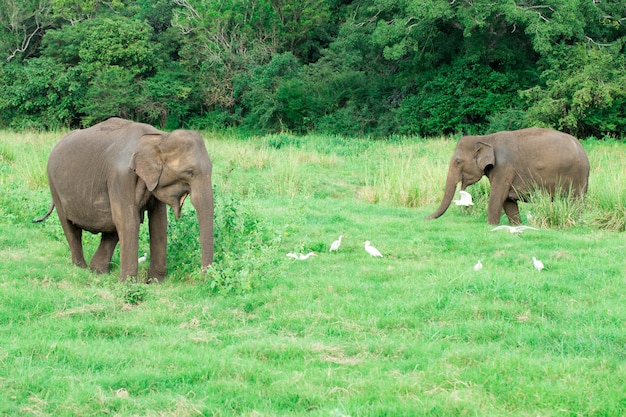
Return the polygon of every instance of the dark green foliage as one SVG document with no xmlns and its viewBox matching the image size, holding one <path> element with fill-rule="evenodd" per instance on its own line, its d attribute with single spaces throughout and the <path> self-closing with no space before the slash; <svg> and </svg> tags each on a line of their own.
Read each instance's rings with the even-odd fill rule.
<svg viewBox="0 0 626 417">
<path fill-rule="evenodd" d="M 623 45 L 618 44 L 608 48 L 599 48 L 593 45 L 565 48 L 557 55 L 562 58 L 554 63 L 554 69 L 543 73 L 542 78 L 545 84 L 523 91 L 522 96 L 530 103 L 526 116 L 530 124 L 553 126 L 564 131 L 587 136 L 621 136 L 626 128 L 626 59 L 623 52 Z"/>
<path fill-rule="evenodd" d="M 285 130 L 306 131 L 306 124 L 310 107 L 307 100 L 308 94 L 304 85 L 300 78 L 302 66 L 292 53 L 287 53 L 273 56 L 270 62 L 265 65 L 258 66 L 248 73 L 242 74 L 236 79 L 234 84 L 236 97 L 240 95 L 244 125 L 254 130 L 266 131 Z"/>
<path fill-rule="evenodd" d="M 452 66 L 439 68 L 439 70 L 424 77 L 424 82 L 417 93 L 406 97 L 394 111 L 399 131 L 404 134 L 417 134 L 425 136 L 437 135 L 442 133 L 449 134 L 460 131 L 465 133 L 474 134 L 484 132 L 488 127 L 490 115 L 501 113 L 517 105 L 517 92 L 523 85 L 510 73 L 496 71 L 486 65 L 469 63 L 459 59 L 454 62 Z"/>
<path fill-rule="evenodd" d="M 550 126 L 579 136 L 622 137 L 626 122 L 626 75 L 626 9 L 620 1 L 548 0 L 541 2 L 446 1 L 240 0 L 177 1 L 117 0 L 113 2 L 54 0 L 47 2 L 9 2 L 0 11 L 0 126 L 53 128 L 86 126 L 110 116 L 126 117 L 171 129 L 182 126 L 200 128 L 241 127 L 252 133 L 309 132 L 374 135 L 413 134 L 432 136 L 454 133 L 479 133 L 537 125 Z"/>
<path fill-rule="evenodd" d="M 21 129 L 31 128 L 36 129 L 55 129 L 73 124 L 81 102 L 81 95 L 85 92 L 81 74 L 73 68 L 68 69 L 48 58 L 38 58 L 29 60 L 23 65 L 12 63 L 5 66 L 0 72 L 0 122 L 5 126 Z"/>
<path fill-rule="evenodd" d="M 117 116 L 130 119 L 138 119 L 135 109 L 137 103 L 135 99 L 138 95 L 138 87 L 131 72 L 122 67 L 116 66 L 111 66 L 97 72 L 93 78 L 85 96 L 84 104 L 82 108 L 84 116 L 82 120 L 85 127 L 107 119 L 108 117 Z"/>
</svg>

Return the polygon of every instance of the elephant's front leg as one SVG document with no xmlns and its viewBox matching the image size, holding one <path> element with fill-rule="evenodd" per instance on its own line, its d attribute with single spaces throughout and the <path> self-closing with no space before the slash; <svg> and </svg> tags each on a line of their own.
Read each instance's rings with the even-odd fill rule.
<svg viewBox="0 0 626 417">
<path fill-rule="evenodd" d="M 503 207 L 505 212 L 511 225 L 520 225 L 521 223 L 520 214 L 518 205 L 517 201 L 512 200 L 508 199 L 504 201 Z"/>
<path fill-rule="evenodd" d="M 148 211 L 150 243 L 150 257 L 149 278 L 162 282 L 166 275 L 166 258 L 167 236 L 167 207 L 164 203 L 158 202 L 153 208 Z"/>
<path fill-rule="evenodd" d="M 500 219 L 504 202 L 504 198 L 500 197 L 498 193 L 493 193 L 493 187 L 490 195 L 487 209 L 488 215 L 488 223 L 494 225 L 500 223 Z"/>
<path fill-rule="evenodd" d="M 118 226 L 117 227 L 119 237 L 120 251 L 120 280 L 123 281 L 130 277 L 136 277 L 138 273 L 138 241 L 140 221 L 138 212 L 135 209 L 132 214 L 130 214 L 124 219 L 117 222 Z"/>
</svg>

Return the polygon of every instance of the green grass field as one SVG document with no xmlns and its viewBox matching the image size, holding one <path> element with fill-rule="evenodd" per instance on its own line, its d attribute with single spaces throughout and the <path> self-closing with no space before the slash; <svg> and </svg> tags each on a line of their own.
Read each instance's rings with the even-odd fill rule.
<svg viewBox="0 0 626 417">
<path fill-rule="evenodd" d="M 490 231 L 485 210 L 489 188 L 486 178 L 469 188 L 476 204 L 470 209 L 453 206 L 440 219 L 424 222 L 443 194 L 447 165 L 456 141 L 449 139 L 427 141 L 409 138 L 380 141 L 336 137 L 279 135 L 238 139 L 233 135 L 204 135 L 213 161 L 216 202 L 216 261 L 207 278 L 198 272 L 200 262 L 193 209 L 188 204 L 180 220 L 170 219 L 167 280 L 162 286 L 118 282 L 118 268 L 102 276 L 74 267 L 56 215 L 39 225 L 30 221 L 45 212 L 50 200 L 45 173 L 46 156 L 61 135 L 0 132 L 0 416 L 199 416 L 626 416 L 626 235 L 626 145 L 619 142 L 585 142 L 592 166 L 589 194 L 583 209 L 537 196 L 538 203 L 520 205 L 525 222 L 541 228 L 521 235 Z M 367 239 L 383 253 L 384 258 L 372 258 L 363 251 Z M 307 261 L 291 260 L 286 252 L 317 252 Z M 338 253 L 328 253 L 329 244 L 341 234 L 346 236 Z M 88 235 L 85 242 L 87 256 L 95 251 L 98 237 Z M 547 268 L 537 273 L 531 257 L 540 258 Z M 147 251 L 146 230 L 141 231 L 140 252 Z M 472 268 L 479 258 L 485 267 L 479 272 Z"/>
</svg>

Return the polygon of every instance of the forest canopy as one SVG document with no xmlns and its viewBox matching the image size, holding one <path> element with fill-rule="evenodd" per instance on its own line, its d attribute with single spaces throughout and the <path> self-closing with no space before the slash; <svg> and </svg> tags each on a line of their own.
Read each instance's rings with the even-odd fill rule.
<svg viewBox="0 0 626 417">
<path fill-rule="evenodd" d="M 16 129 L 50 129 L 87 126 L 115 115 L 170 129 L 181 127 L 208 129 L 234 127 L 256 133 L 287 131 L 379 136 L 400 135 L 435 136 L 460 133 L 471 134 L 533 126 L 548 126 L 582 137 L 623 137 L 626 130 L 626 2 L 617 0 L 301 0 L 0 0 L 0 127 Z"/>
</svg>

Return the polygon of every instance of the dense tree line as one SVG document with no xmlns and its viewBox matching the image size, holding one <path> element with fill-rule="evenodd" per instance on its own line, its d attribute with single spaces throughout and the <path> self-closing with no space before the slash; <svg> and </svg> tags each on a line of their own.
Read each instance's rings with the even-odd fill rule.
<svg viewBox="0 0 626 417">
<path fill-rule="evenodd" d="M 25 128 L 82 127 L 115 115 L 142 121 L 166 128 L 185 127 L 204 128 L 235 126 L 257 133 L 279 131 L 382 135 L 399 134 L 440 135 L 460 132 L 477 133 L 536 125 L 550 126 L 580 136 L 623 136 L 626 126 L 626 2 L 619 0 L 133 0 L 0 0 L 0 127 Z"/>
</svg>

